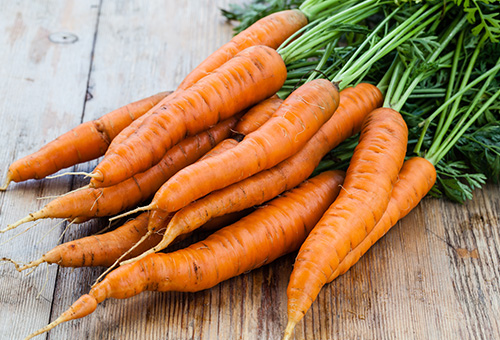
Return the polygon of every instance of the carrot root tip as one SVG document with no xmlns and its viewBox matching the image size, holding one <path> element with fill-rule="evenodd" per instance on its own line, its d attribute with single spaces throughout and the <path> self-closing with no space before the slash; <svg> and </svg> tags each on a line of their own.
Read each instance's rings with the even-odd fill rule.
<svg viewBox="0 0 500 340">
<path fill-rule="evenodd" d="M 83 175 L 86 177 L 92 177 L 90 173 L 84 172 L 66 172 L 64 173 L 56 175 L 48 176 L 47 175 L 46 179 L 53 179 L 65 176 L 72 175 Z"/>
<path fill-rule="evenodd" d="M 10 175 L 10 171 L 9 174 L 8 174 L 3 186 L 0 187 L 0 191 L 5 191 L 8 187 L 10 183 L 12 180 Z"/>
<path fill-rule="evenodd" d="M 153 207 L 151 205 L 147 205 L 149 206 L 140 207 L 130 211 L 124 213 L 113 217 L 108 220 L 111 222 L 118 219 L 123 217 L 128 216 L 137 212 L 151 210 Z"/>
<path fill-rule="evenodd" d="M 295 321 L 289 320 L 285 330 L 285 332 L 282 340 L 290 340 L 292 336 L 296 323 Z"/>
<path fill-rule="evenodd" d="M 30 222 L 37 220 L 37 218 L 32 214 L 29 215 L 21 219 L 14 223 L 9 225 L 5 228 L 1 230 L 0 229 L 0 233 L 4 233 L 10 230 L 14 229 L 20 225 L 25 223 Z"/>
<path fill-rule="evenodd" d="M 0 261 L 4 262 L 8 262 L 12 263 L 15 267 L 17 271 L 20 271 L 20 268 L 22 268 L 20 264 L 13 260 L 9 258 L 3 257 L 4 258 L 0 258 Z"/>
</svg>

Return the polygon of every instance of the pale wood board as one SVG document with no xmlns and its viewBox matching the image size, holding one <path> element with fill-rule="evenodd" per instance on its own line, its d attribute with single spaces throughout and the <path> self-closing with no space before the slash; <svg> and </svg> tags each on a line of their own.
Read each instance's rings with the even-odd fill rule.
<svg viewBox="0 0 500 340">
<path fill-rule="evenodd" d="M 0 90 L 3 98 L 0 102 L 1 174 L 5 174 L 9 163 L 30 152 L 81 122 L 90 120 L 127 103 L 163 90 L 174 89 L 188 72 L 231 36 L 231 26 L 223 22 L 218 8 L 226 7 L 230 0 L 204 1 L 26 1 L 0 1 Z M 297 327 L 294 339 L 492 339 L 500 337 L 499 220 L 500 203 L 498 186 L 490 185 L 476 193 L 473 201 L 461 206 L 437 199 L 426 199 L 381 240 L 347 273 L 325 287 L 302 322 Z M 107 300 L 89 317 L 62 325 L 40 339 L 279 339 L 286 324 L 286 288 L 293 263 L 295 252 L 267 266 L 198 293 L 144 293 L 127 300 Z M 42 267 L 27 277 L 16 272 L 9 263 L 0 266 L 0 339 L 20 339 L 54 319 L 82 294 L 86 293 L 103 268 L 69 269 L 50 266 L 47 284 L 40 299 L 34 299 L 46 281 L 46 271 Z M 6 192 L 0 194 L 0 222 L 3 227 L 44 205 L 36 197 L 63 193 L 84 184 L 83 178 L 64 178 L 15 184 Z M 56 221 L 47 221 L 0 247 L 0 255 L 26 263 L 56 245 L 64 226 L 60 226 L 40 242 L 42 236 Z M 64 237 L 66 241 L 87 235 L 100 229 L 106 222 L 102 220 L 71 228 Z M 76 42 L 64 44 L 51 42 L 49 35 L 64 31 L 77 36 Z M 95 162 L 78 166 L 76 170 L 91 171 Z M 0 242 L 5 242 L 17 232 L 0 235 Z M 67 39 L 72 40 L 73 35 L 54 35 L 53 39 Z"/>
</svg>

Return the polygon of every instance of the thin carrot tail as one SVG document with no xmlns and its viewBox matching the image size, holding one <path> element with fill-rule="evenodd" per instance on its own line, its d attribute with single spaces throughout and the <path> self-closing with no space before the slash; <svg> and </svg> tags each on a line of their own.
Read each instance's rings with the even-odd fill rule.
<svg viewBox="0 0 500 340">
<path fill-rule="evenodd" d="M 98 302 L 95 297 L 85 294 L 78 299 L 71 307 L 62 314 L 55 320 L 48 325 L 29 335 L 23 340 L 29 340 L 36 336 L 44 333 L 49 331 L 57 326 L 62 323 L 72 320 L 76 319 L 81 318 L 91 313 L 97 308 Z"/>
<path fill-rule="evenodd" d="M 35 268 L 39 266 L 41 264 L 46 262 L 44 258 L 45 257 L 42 257 L 38 259 L 30 262 L 27 264 L 23 266 L 15 265 L 18 272 L 21 272 L 27 269 L 31 268 Z"/>
<path fill-rule="evenodd" d="M 12 172 L 9 170 L 8 172 L 3 186 L 0 187 L 0 191 L 5 191 L 9 185 L 12 180 Z"/>
<path fill-rule="evenodd" d="M 170 245 L 176 238 L 178 235 L 169 234 L 165 234 L 164 238 L 157 245 L 150 249 L 144 252 L 140 255 L 131 259 L 121 262 L 120 261 L 120 266 L 135 262 L 147 256 L 148 255 L 155 253 L 164 249 Z"/>
<path fill-rule="evenodd" d="M 4 233 L 8 231 L 16 228 L 20 225 L 28 222 L 32 222 L 37 220 L 43 218 L 41 211 L 43 210 L 33 213 L 31 213 L 27 216 L 19 220 L 14 223 L 10 224 L 5 228 L 1 230 L 0 229 L 0 233 Z"/>
<path fill-rule="evenodd" d="M 109 219 L 110 223 L 111 222 L 118 219 L 123 217 L 128 216 L 137 212 L 146 211 L 153 209 L 155 207 L 152 205 L 147 205 L 149 206 L 139 207 L 133 210 L 115 216 Z"/>
<path fill-rule="evenodd" d="M 292 320 L 289 320 L 286 327 L 284 335 L 282 340 L 290 340 L 292 336 L 294 328 L 295 328 L 296 322 Z"/>
<path fill-rule="evenodd" d="M 83 172 L 66 172 L 64 173 L 50 176 L 44 177 L 47 179 L 53 179 L 65 176 L 72 175 L 82 175 L 86 177 L 90 177 L 93 178 L 97 175 L 91 173 Z"/>
<path fill-rule="evenodd" d="M 92 287 L 93 288 L 97 285 L 104 276 L 108 273 L 118 264 L 122 265 L 123 264 L 119 262 L 141 244 L 149 237 L 152 235 L 152 231 L 148 231 L 139 241 L 123 254 L 104 272 L 98 277 Z"/>
</svg>

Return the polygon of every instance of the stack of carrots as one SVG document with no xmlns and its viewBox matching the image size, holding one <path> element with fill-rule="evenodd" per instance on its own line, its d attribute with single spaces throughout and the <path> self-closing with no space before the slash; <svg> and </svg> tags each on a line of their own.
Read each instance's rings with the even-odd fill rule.
<svg viewBox="0 0 500 340">
<path fill-rule="evenodd" d="M 209 288 L 225 280 L 268 263 L 285 254 L 299 249 L 288 289 L 288 324 L 283 338 L 290 339 L 295 326 L 305 314 L 323 286 L 345 272 L 384 234 L 431 190 L 436 180 L 436 165 L 441 158 L 414 157 L 406 161 L 409 136 L 407 124 L 399 112 L 403 107 L 385 103 L 381 88 L 393 99 L 398 75 L 395 61 L 378 87 L 361 81 L 370 67 L 433 24 L 443 11 L 442 4 L 415 6 L 399 28 L 387 31 L 387 23 L 400 9 L 395 10 L 361 43 L 350 61 L 339 67 L 328 68 L 329 58 L 346 29 L 381 10 L 382 6 L 371 0 L 343 2 L 308 0 L 298 9 L 281 11 L 264 17 L 237 35 L 193 70 L 174 92 L 163 92 L 116 110 L 95 121 L 84 123 L 10 166 L 3 190 L 11 183 L 44 178 L 62 169 L 103 156 L 96 168 L 85 175 L 91 178 L 88 185 L 53 200 L 44 207 L 2 230 L 6 232 L 24 223 L 44 218 L 62 218 L 78 224 L 93 218 L 117 215 L 113 219 L 140 212 L 137 216 L 113 231 L 61 244 L 31 263 L 15 266 L 21 271 L 46 262 L 70 267 L 107 266 L 106 275 L 54 322 L 32 334 L 29 338 L 50 330 L 61 323 L 88 315 L 106 298 L 127 298 L 146 290 L 191 292 Z M 359 138 L 346 171 L 328 170 L 311 177 L 325 155 L 340 144 L 359 133 Z M 318 61 L 312 68 L 321 67 L 335 82 L 307 72 L 302 85 L 290 90 L 286 85 L 294 71 L 319 54 Z M 216 231 L 204 240 L 172 253 L 157 253 L 198 228 Z M 388 34 L 377 43 L 373 35 L 385 27 Z M 397 98 L 404 104 L 410 92 Z M 338 30 L 339 22 L 348 26 Z M 367 43 L 376 46 L 366 50 Z M 265 203 L 261 209 L 252 208 Z"/>
</svg>

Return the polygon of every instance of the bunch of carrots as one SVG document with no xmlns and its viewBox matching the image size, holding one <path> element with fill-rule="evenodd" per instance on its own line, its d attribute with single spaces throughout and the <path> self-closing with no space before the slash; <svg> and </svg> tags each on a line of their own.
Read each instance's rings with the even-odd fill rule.
<svg viewBox="0 0 500 340">
<path fill-rule="evenodd" d="M 2 229 L 4 233 L 24 223 L 46 218 L 62 218 L 77 224 L 96 217 L 114 216 L 112 220 L 140 212 L 115 230 L 61 244 L 25 266 L 12 261 L 20 272 L 47 262 L 70 267 L 109 266 L 93 287 L 58 318 L 26 339 L 48 331 L 61 323 L 86 316 L 107 298 L 127 298 L 146 290 L 192 292 L 213 287 L 220 282 L 266 264 L 283 255 L 299 249 L 288 288 L 288 320 L 283 339 L 291 339 L 294 328 L 310 307 L 322 287 L 352 267 L 362 255 L 400 219 L 409 213 L 438 182 L 446 189 L 456 186 L 455 197 L 470 198 L 471 188 L 480 186 L 487 177 L 483 174 L 460 175 L 466 163 L 456 163 L 456 151 L 479 146 L 463 139 L 494 125 L 489 117 L 499 110 L 494 104 L 499 95 L 500 58 L 477 64 L 485 50 L 500 57 L 496 34 L 487 24 L 478 30 L 460 4 L 437 1 L 414 5 L 383 3 L 372 0 L 307 0 L 294 10 L 275 5 L 262 19 L 244 18 L 249 25 L 192 71 L 174 92 L 162 92 L 109 113 L 97 120 L 83 124 L 9 166 L 6 183 L 45 178 L 67 167 L 101 157 L 100 163 L 87 176 L 91 178 L 88 185 L 56 198 L 40 210 Z M 159 252 L 198 229 L 216 231 L 204 240 L 171 253 Z M 424 92 L 429 82 L 438 86 Z M 236 14 L 226 11 L 232 18 L 243 19 Z"/>
</svg>

